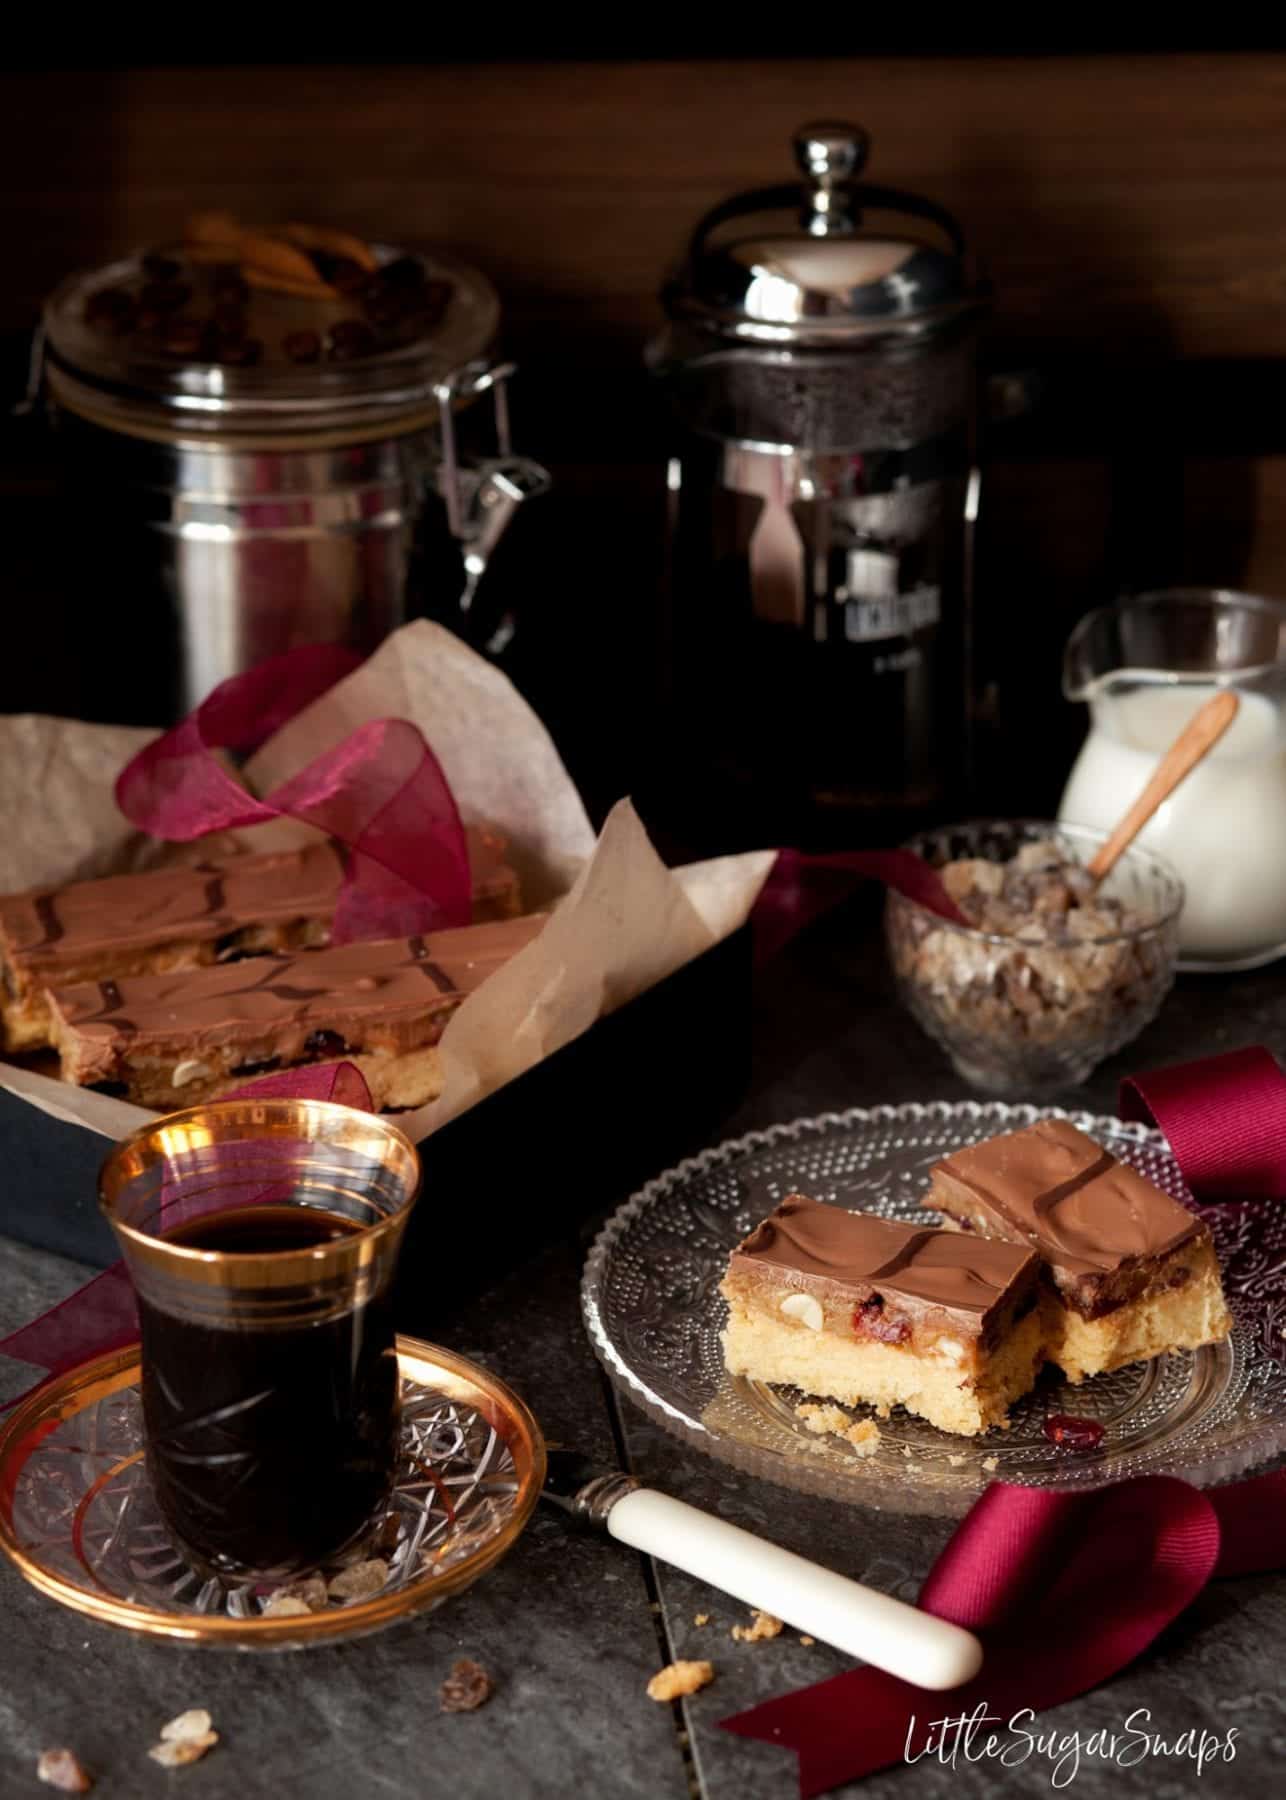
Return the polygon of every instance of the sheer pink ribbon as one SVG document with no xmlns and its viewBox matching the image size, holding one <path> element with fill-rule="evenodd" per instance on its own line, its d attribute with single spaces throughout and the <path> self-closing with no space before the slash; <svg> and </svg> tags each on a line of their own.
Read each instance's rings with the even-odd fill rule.
<svg viewBox="0 0 1286 1800">
<path fill-rule="evenodd" d="M 8 1401 L 0 1402 L 1 1415 L 53 1378 L 87 1360 L 135 1342 L 139 1333 L 133 1288 L 124 1262 L 118 1260 L 47 1312 L 0 1340 L 0 1354 L 44 1371 L 41 1379 Z M 223 1098 L 287 1098 L 332 1101 L 366 1111 L 373 1110 L 369 1090 L 359 1070 L 349 1063 L 342 1063 L 267 1075 L 235 1089 Z M 266 1191 L 246 1195 L 243 1204 L 263 1203 Z"/>
<path fill-rule="evenodd" d="M 318 827 L 347 849 L 345 875 L 331 932 L 332 942 L 405 935 L 467 924 L 471 917 L 471 883 L 465 831 L 444 773 L 417 727 L 402 719 L 371 720 L 260 800 L 248 792 L 213 754 L 223 748 L 245 756 L 357 666 L 362 658 L 337 646 L 300 647 L 224 682 L 187 718 L 144 748 L 124 769 L 116 785 L 117 804 L 128 819 L 151 836 L 187 842 L 217 830 L 241 829 L 288 815 Z"/>
<path fill-rule="evenodd" d="M 368 722 L 262 799 L 252 796 L 218 760 L 217 749 L 246 755 L 361 663 L 359 655 L 338 646 L 300 647 L 221 684 L 190 716 L 147 746 L 123 769 L 116 786 L 117 805 L 131 822 L 153 836 L 181 842 L 290 816 L 323 829 L 346 850 L 345 875 L 331 932 L 332 942 L 409 934 L 467 924 L 472 914 L 471 880 L 464 828 L 444 773 L 416 726 L 397 718 Z M 137 1338 L 133 1292 L 123 1264 L 117 1263 L 38 1319 L 0 1341 L 0 1353 L 44 1370 L 47 1378 Z M 356 1068 L 343 1065 L 271 1075 L 237 1089 L 233 1095 L 330 1098 L 370 1110 L 370 1093 Z"/>
</svg>

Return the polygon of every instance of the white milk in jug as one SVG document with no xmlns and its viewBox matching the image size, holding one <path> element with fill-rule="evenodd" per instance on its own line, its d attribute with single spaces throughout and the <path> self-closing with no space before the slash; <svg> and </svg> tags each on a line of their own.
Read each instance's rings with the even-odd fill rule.
<svg viewBox="0 0 1286 1800">
<path fill-rule="evenodd" d="M 1239 713 L 1223 738 L 1154 815 L 1137 840 L 1169 860 L 1185 882 L 1187 897 L 1180 927 L 1180 952 L 1188 962 L 1231 964 L 1263 960 L 1286 948 L 1286 744 L 1277 707 L 1262 695 L 1242 692 Z M 1198 708 L 1218 690 L 1214 683 L 1188 682 L 1138 686 L 1100 693 L 1091 701 L 1091 730 L 1072 771 L 1060 805 L 1059 820 L 1110 830 L 1142 789 L 1163 754 Z"/>
</svg>

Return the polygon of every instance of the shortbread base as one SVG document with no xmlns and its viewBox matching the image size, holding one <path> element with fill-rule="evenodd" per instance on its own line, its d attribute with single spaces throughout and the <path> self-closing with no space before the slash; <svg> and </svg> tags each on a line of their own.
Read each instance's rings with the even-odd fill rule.
<svg viewBox="0 0 1286 1800">
<path fill-rule="evenodd" d="M 260 1073 L 264 1076 L 306 1070 L 318 1072 L 344 1062 L 356 1068 L 366 1080 L 375 1111 L 403 1111 L 429 1103 L 440 1096 L 443 1085 L 441 1059 L 437 1046 L 425 1046 L 399 1054 L 352 1054 L 325 1062 L 299 1063 Z M 243 1072 L 193 1080 L 178 1087 L 159 1081 L 152 1083 L 145 1072 L 136 1079 L 126 1079 L 124 1098 L 159 1112 L 175 1111 L 221 1098 L 256 1080 L 255 1074 Z"/>
<path fill-rule="evenodd" d="M 1198 1348 L 1222 1340 L 1233 1327 L 1221 1289 L 1217 1260 L 1212 1246 L 1206 1241 L 1182 1259 L 1189 1272 L 1186 1285 L 1144 1295 L 1096 1319 L 1086 1319 L 1055 1293 L 1047 1293 L 1042 1301 L 1048 1356 L 1072 1383 L 1172 1351 Z"/>
<path fill-rule="evenodd" d="M 1005 1422 L 1009 1405 L 1032 1388 L 1042 1360 L 1042 1327 L 1038 1308 L 1014 1325 L 996 1350 L 983 1356 L 977 1376 L 963 1375 L 960 1364 L 876 1341 L 854 1341 L 772 1317 L 731 1296 L 728 1322 L 722 1337 L 726 1367 L 731 1375 L 799 1388 L 805 1394 L 836 1400 L 845 1405 L 869 1403 L 881 1411 L 899 1405 L 949 1433 L 971 1437 Z"/>
</svg>

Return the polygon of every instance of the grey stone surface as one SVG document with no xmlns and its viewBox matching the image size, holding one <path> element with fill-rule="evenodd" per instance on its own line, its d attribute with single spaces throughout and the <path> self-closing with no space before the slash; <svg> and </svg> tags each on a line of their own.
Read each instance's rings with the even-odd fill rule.
<svg viewBox="0 0 1286 1800">
<path fill-rule="evenodd" d="M 492 1574 L 434 1616 L 348 1646 L 269 1658 L 156 1647 L 86 1623 L 41 1598 L 7 1568 L 0 1569 L 0 1795 L 35 1793 L 34 1757 L 47 1743 L 70 1741 L 99 1773 L 98 1794 L 134 1798 L 175 1783 L 210 1800 L 288 1794 L 315 1800 L 599 1796 L 685 1800 L 691 1774 L 706 1800 L 786 1800 L 797 1791 L 793 1756 L 719 1732 L 717 1720 L 756 1701 L 839 1671 L 845 1659 L 790 1632 L 762 1645 L 734 1644 L 728 1633 L 745 1609 L 674 1571 L 645 1566 L 614 1543 L 568 1535 L 558 1518 L 538 1516 L 514 1552 Z M 691 1453 L 607 1393 L 580 1331 L 576 1289 L 584 1243 L 560 1243 L 478 1300 L 442 1316 L 436 1336 L 505 1375 L 536 1409 L 548 1436 L 610 1466 L 622 1439 L 632 1467 L 647 1481 L 887 1590 L 912 1599 L 952 1527 L 946 1522 L 845 1508 L 773 1487 Z M 1190 1726 L 1240 1731 L 1237 1762 L 1205 1770 L 1162 1758 L 1129 1771 L 1086 1763 L 1069 1788 L 1074 1795 L 1158 1799 L 1276 1792 L 1286 1751 L 1286 1703 L 1280 1673 L 1286 1642 L 1286 1577 L 1263 1576 L 1215 1585 L 1135 1668 L 1041 1719 L 1067 1732 L 1119 1727 L 1133 1707 L 1150 1707 L 1154 1730 L 1173 1736 Z M 894 1006 L 865 903 L 818 926 L 759 981 L 753 1086 L 725 1133 L 854 1103 L 967 1097 L 936 1050 Z M 1261 1040 L 1286 1059 L 1286 977 L 1275 974 L 1182 982 L 1161 1019 L 1132 1050 L 1066 1101 L 1110 1111 L 1120 1073 Z M 1051 1791 L 1049 1762 L 1036 1758 L 1019 1769 L 925 1763 L 875 1776 L 852 1793 L 966 1800 L 996 1793 L 1033 1796 Z M 78 1280 L 76 1265 L 0 1242 L 0 1330 L 33 1314 Z M 190 1704 L 208 1705 L 225 1739 L 202 1764 L 167 1778 L 144 1755 L 160 1722 Z M 498 1677 L 496 1698 L 476 1715 L 441 1717 L 436 1688 L 454 1656 L 474 1655 Z M 668 1654 L 711 1657 L 717 1681 L 681 1708 L 658 1707 L 642 1694 L 647 1678 Z"/>
</svg>

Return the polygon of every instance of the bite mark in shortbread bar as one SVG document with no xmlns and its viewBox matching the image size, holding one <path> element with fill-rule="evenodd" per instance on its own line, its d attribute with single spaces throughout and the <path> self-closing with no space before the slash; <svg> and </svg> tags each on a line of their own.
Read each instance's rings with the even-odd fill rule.
<svg viewBox="0 0 1286 1800">
<path fill-rule="evenodd" d="M 546 921 L 539 915 L 406 938 L 365 942 L 289 955 L 275 954 L 168 975 L 140 975 L 56 989 L 50 995 L 51 1029 L 64 1080 L 117 1093 L 145 1106 L 165 1109 L 195 1104 L 256 1076 L 286 1068 L 344 1058 L 362 1069 L 377 1104 L 386 1109 L 422 1105 L 441 1091 L 436 1046 L 447 1021 L 465 997 L 537 935 Z"/>
<path fill-rule="evenodd" d="M 1026 1246 L 1038 1253 L 1046 1271 L 1044 1303 L 1047 1354 L 1073 1382 L 1175 1349 L 1191 1349 L 1222 1339 L 1231 1327 L 1210 1232 L 1204 1222 L 1065 1120 L 1045 1119 L 1028 1128 L 957 1151 L 937 1166 L 924 1203 L 966 1232 Z"/>
<path fill-rule="evenodd" d="M 882 1411 L 899 1404 L 948 1432 L 971 1436 L 1003 1422 L 1009 1405 L 1031 1388 L 1041 1362 L 1037 1258 L 1024 1247 L 949 1231 L 916 1227 L 792 1195 L 734 1250 L 722 1288 L 730 1312 L 722 1343 L 729 1372 L 847 1403 L 869 1402 Z"/>
</svg>

